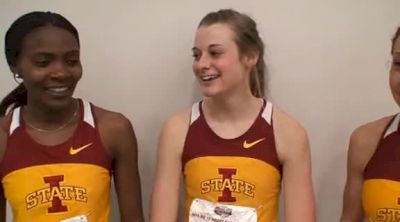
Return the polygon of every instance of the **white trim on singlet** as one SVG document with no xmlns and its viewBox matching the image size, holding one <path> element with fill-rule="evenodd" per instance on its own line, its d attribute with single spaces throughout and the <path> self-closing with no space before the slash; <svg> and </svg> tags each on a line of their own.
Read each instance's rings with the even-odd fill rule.
<svg viewBox="0 0 400 222">
<path fill-rule="evenodd" d="M 267 101 L 266 100 L 266 105 L 261 115 L 262 115 L 262 118 L 264 118 L 266 122 L 270 125 L 272 124 L 272 119 L 273 105 L 271 102 Z M 191 124 L 200 117 L 200 102 L 197 102 L 192 105 L 191 111 L 190 124 Z"/>
<path fill-rule="evenodd" d="M 384 138 L 390 134 L 397 131 L 400 119 L 400 114 L 397 114 L 390 125 L 387 129 L 383 137 Z"/>
<path fill-rule="evenodd" d="M 95 128 L 95 125 L 92 111 L 90 103 L 82 99 L 83 105 L 83 113 L 84 117 L 83 120 L 94 128 Z"/>
<path fill-rule="evenodd" d="M 267 121 L 270 126 L 272 122 L 272 118 L 273 104 L 271 102 L 267 101 L 266 101 L 267 103 L 265 108 L 264 109 L 262 113 L 262 117 Z"/>
<path fill-rule="evenodd" d="M 90 125 L 94 128 L 95 128 L 95 125 L 91 107 L 90 103 L 82 99 L 83 105 L 83 109 L 84 121 Z M 13 110 L 11 125 L 10 123 L 9 135 L 11 135 L 20 125 L 20 113 L 21 107 L 18 107 Z"/>
<path fill-rule="evenodd" d="M 12 112 L 15 107 L 15 103 L 14 103 L 10 105 L 9 105 L 6 110 L 5 115 L 6 115 Z"/>
<path fill-rule="evenodd" d="M 191 124 L 200 117 L 200 104 L 198 101 L 196 104 L 195 102 L 192 106 L 191 112 L 190 123 Z"/>
<path fill-rule="evenodd" d="M 20 113 L 21 107 L 18 107 L 13 110 L 12 118 L 9 130 L 9 135 L 13 135 L 12 134 L 20 125 Z"/>
</svg>

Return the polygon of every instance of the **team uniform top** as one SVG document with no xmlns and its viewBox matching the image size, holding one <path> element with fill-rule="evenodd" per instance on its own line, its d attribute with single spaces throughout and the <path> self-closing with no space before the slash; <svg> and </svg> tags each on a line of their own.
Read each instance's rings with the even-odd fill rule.
<svg viewBox="0 0 400 222">
<path fill-rule="evenodd" d="M 278 159 L 275 145 L 272 118 L 273 105 L 265 100 L 262 109 L 249 129 L 242 135 L 233 139 L 223 139 L 213 132 L 207 123 L 202 111 L 201 102 L 193 105 L 192 109 L 190 125 L 185 142 L 182 157 L 183 171 L 186 191 L 185 202 L 185 221 L 196 222 L 210 221 L 237 222 L 273 222 L 277 221 L 278 201 L 281 185 L 281 175 L 282 167 Z"/>
<path fill-rule="evenodd" d="M 400 115 L 396 114 L 392 119 L 384 131 L 375 152 L 366 166 L 364 173 L 363 196 L 363 206 L 366 216 L 370 222 L 381 221 L 385 222 L 400 221 L 400 142 L 399 125 Z"/>
<path fill-rule="evenodd" d="M 72 137 L 60 144 L 52 146 L 41 145 L 27 134 L 20 106 L 13 111 L 9 128 L 6 149 L 0 165 L 0 173 L 5 196 L 12 207 L 14 222 L 36 222 L 41 221 L 52 222 L 59 221 L 72 222 L 79 221 L 104 222 L 108 221 L 110 209 L 109 195 L 111 171 L 111 159 L 101 141 L 90 103 L 80 100 L 80 112 L 79 123 Z"/>
</svg>

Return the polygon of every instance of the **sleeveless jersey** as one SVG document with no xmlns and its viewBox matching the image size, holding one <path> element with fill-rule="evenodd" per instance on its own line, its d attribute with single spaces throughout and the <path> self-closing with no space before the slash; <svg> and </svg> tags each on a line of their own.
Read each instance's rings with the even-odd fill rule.
<svg viewBox="0 0 400 222">
<path fill-rule="evenodd" d="M 272 114 L 273 108 L 271 103 L 264 100 L 264 104 L 259 114 L 249 129 L 239 137 L 232 139 L 224 139 L 215 134 L 206 122 L 201 106 L 201 102 L 193 105 L 192 109 L 190 126 L 185 141 L 182 157 L 183 170 L 185 185 L 185 221 L 209 221 L 244 222 L 251 221 L 276 222 L 278 217 L 278 202 L 281 185 L 281 176 L 282 168 L 277 156 L 275 145 L 272 121 Z"/>
<path fill-rule="evenodd" d="M 8 134 L 6 149 L 0 165 L 0 173 L 5 197 L 9 202 L 13 212 L 14 222 L 33 222 L 44 221 L 48 222 L 69 221 L 73 222 L 78 221 L 105 222 L 109 220 L 110 204 L 109 197 L 111 170 L 111 159 L 103 145 L 100 139 L 91 105 L 87 102 L 80 100 L 80 112 L 79 123 L 72 137 L 63 143 L 52 146 L 41 145 L 27 134 L 20 106 L 13 111 Z"/>
<path fill-rule="evenodd" d="M 392 119 L 384 131 L 376 149 L 373 155 L 369 161 L 364 171 L 363 196 L 363 206 L 366 218 L 371 222 L 380 221 L 385 222 L 400 221 L 400 142 L 399 125 L 400 115 L 396 114 Z"/>
</svg>

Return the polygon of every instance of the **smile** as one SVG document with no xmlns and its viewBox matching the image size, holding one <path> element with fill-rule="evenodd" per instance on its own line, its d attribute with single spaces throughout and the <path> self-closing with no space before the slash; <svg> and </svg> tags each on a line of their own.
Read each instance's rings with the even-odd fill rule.
<svg viewBox="0 0 400 222">
<path fill-rule="evenodd" d="M 220 77 L 220 74 L 213 74 L 211 75 L 206 75 L 200 76 L 200 79 L 203 81 L 210 81 L 216 79 Z"/>
<path fill-rule="evenodd" d="M 71 91 L 72 87 L 73 86 L 64 86 L 60 87 L 52 87 L 46 88 L 46 92 L 51 95 L 56 96 L 65 96 L 69 95 L 72 90 Z"/>
<path fill-rule="evenodd" d="M 69 90 L 69 87 L 60 87 L 56 88 L 51 88 L 47 89 L 48 91 L 57 93 L 64 92 Z"/>
</svg>

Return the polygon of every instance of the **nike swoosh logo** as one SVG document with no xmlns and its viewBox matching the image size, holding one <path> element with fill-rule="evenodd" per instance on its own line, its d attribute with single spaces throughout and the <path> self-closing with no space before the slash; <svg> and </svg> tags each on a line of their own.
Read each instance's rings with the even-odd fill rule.
<svg viewBox="0 0 400 222">
<path fill-rule="evenodd" d="M 80 152 L 93 144 L 93 142 L 88 144 L 87 144 L 77 148 L 73 148 L 72 145 L 69 150 L 69 154 L 71 155 L 75 155 L 79 153 Z"/>
<path fill-rule="evenodd" d="M 265 137 L 263 138 L 262 138 L 250 143 L 249 142 L 248 144 L 246 139 L 243 143 L 243 148 L 247 149 L 252 147 L 257 144 L 266 139 Z"/>
</svg>

